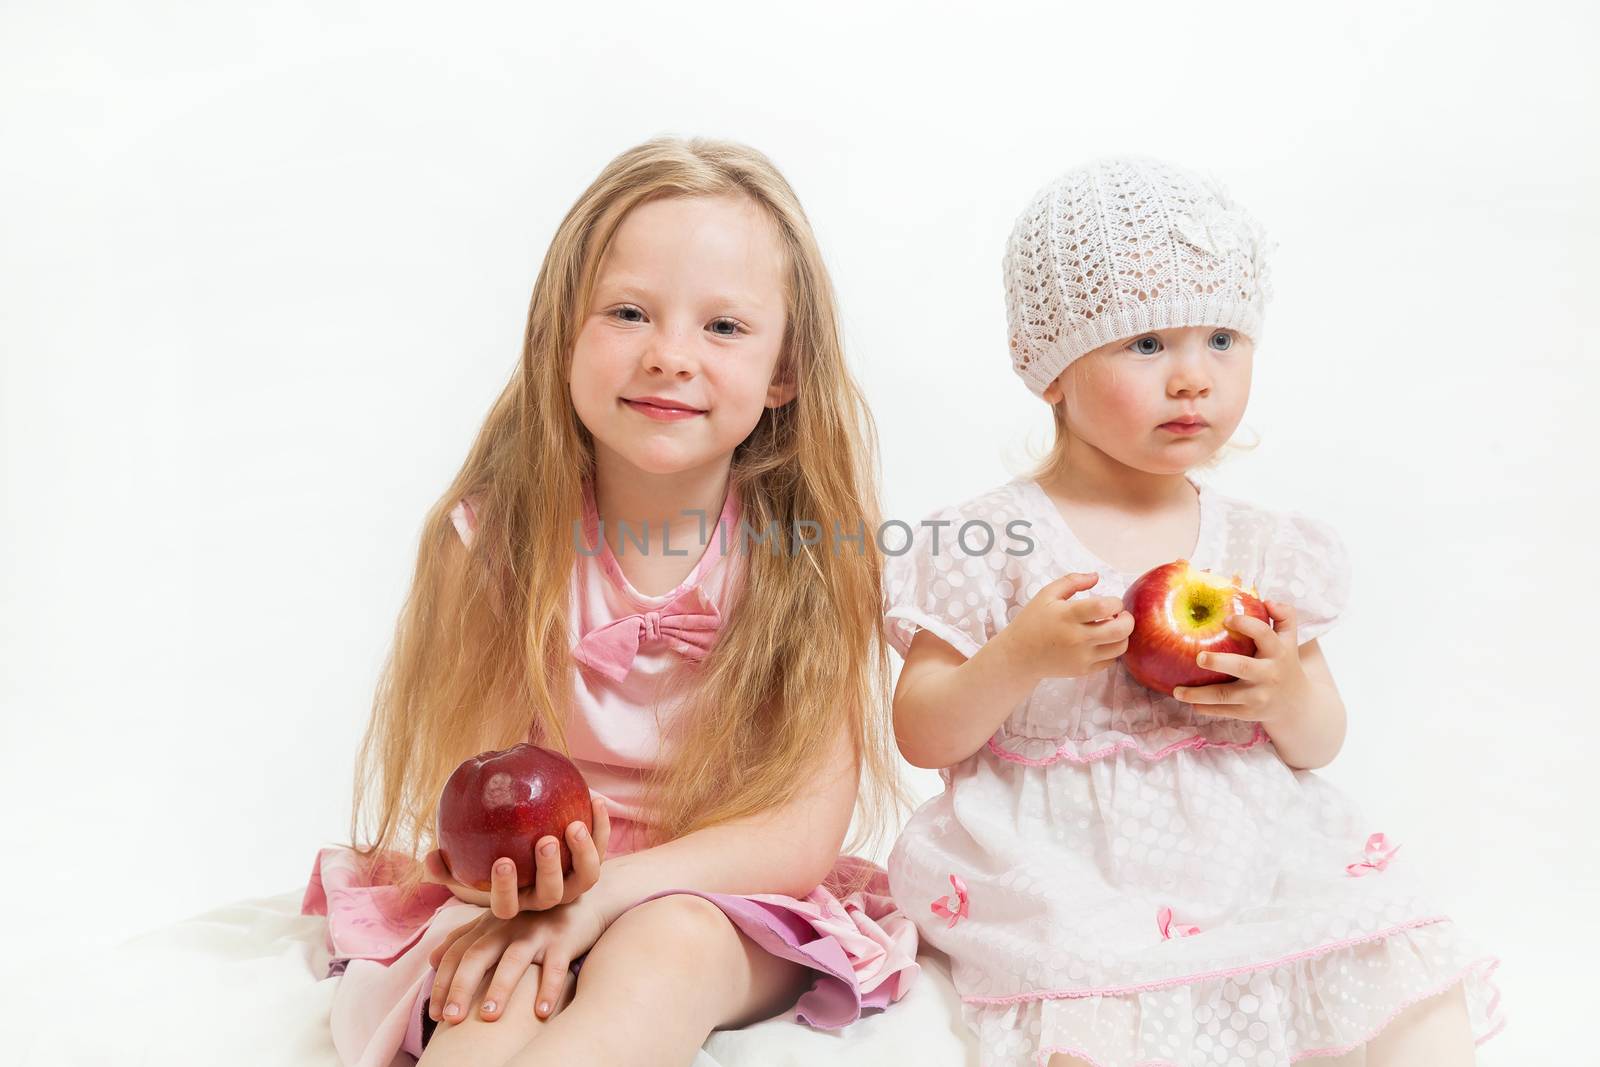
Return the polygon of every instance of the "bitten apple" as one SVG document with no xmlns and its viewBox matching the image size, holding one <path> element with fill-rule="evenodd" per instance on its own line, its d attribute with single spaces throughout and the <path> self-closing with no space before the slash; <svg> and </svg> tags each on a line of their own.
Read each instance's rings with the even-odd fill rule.
<svg viewBox="0 0 1600 1067">
<path fill-rule="evenodd" d="M 1205 686 L 1234 680 L 1234 676 L 1200 667 L 1196 658 L 1201 651 L 1254 656 L 1255 641 L 1225 626 L 1224 619 L 1243 614 L 1271 623 L 1269 613 L 1253 587 L 1244 585 L 1237 574 L 1230 580 L 1192 566 L 1185 558 L 1146 571 L 1130 584 L 1121 600 L 1135 622 L 1122 660 L 1131 675 L 1146 687 L 1171 697 L 1174 687 Z"/>
<path fill-rule="evenodd" d="M 553 751 L 526 742 L 509 748 L 481 753 L 462 762 L 446 782 L 439 801 L 439 847 L 446 865 L 457 882 L 481 891 L 490 891 L 492 864 L 502 855 L 515 861 L 518 888 L 530 886 L 535 878 L 533 847 L 546 834 L 558 838 L 563 875 L 572 871 L 572 857 L 564 832 L 574 820 L 593 830 L 591 796 L 581 772 L 569 759 Z"/>
</svg>

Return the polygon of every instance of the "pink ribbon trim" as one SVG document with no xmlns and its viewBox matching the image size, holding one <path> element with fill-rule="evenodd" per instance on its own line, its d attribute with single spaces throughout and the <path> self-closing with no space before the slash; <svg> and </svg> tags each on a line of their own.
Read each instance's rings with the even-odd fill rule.
<svg viewBox="0 0 1600 1067">
<path fill-rule="evenodd" d="M 1346 866 L 1346 873 L 1353 877 L 1360 877 L 1385 870 L 1390 860 L 1399 850 L 1400 846 L 1389 847 L 1384 834 L 1375 832 L 1367 839 L 1364 850 L 1366 858 L 1363 862 L 1352 863 Z"/>
<path fill-rule="evenodd" d="M 1196 925 L 1179 923 L 1174 925 L 1172 908 L 1164 905 L 1157 910 L 1157 926 L 1163 940 L 1170 940 L 1174 934 L 1180 937 L 1187 937 L 1201 932 L 1201 928 Z"/>
<path fill-rule="evenodd" d="M 968 887 L 958 875 L 952 874 L 949 878 L 955 893 L 937 899 L 931 903 L 930 910 L 937 916 L 948 919 L 947 928 L 953 928 L 959 920 L 968 917 L 969 907 Z"/>
</svg>

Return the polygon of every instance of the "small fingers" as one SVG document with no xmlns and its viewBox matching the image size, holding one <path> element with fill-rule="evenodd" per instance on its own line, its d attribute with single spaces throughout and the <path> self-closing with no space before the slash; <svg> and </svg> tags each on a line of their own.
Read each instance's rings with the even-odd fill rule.
<svg viewBox="0 0 1600 1067">
<path fill-rule="evenodd" d="M 517 984 L 532 962 L 533 949 L 519 943 L 513 943 L 503 954 L 489 987 L 480 1006 L 480 1016 L 491 1021 L 501 1016 Z"/>
<path fill-rule="evenodd" d="M 446 1021 L 459 1022 L 465 1015 L 472 998 L 488 969 L 500 956 L 505 943 L 487 935 L 478 939 L 470 949 L 461 957 L 449 986 L 445 1000 L 444 1017 Z"/>
<path fill-rule="evenodd" d="M 1177 699 L 1196 705 L 1217 705 L 1233 703 L 1235 686 L 1231 684 L 1218 684 L 1218 685 L 1174 687 L 1172 695 Z"/>
<path fill-rule="evenodd" d="M 586 825 L 580 821 L 574 821 L 567 829 L 567 838 L 573 859 L 573 872 L 565 881 L 562 902 L 569 902 L 593 886 L 598 879 L 600 860 L 597 850 Z"/>
<path fill-rule="evenodd" d="M 1111 618 L 1087 623 L 1095 640 L 1102 642 L 1109 642 L 1128 638 L 1134 630 L 1134 621 L 1131 613 L 1123 611 Z"/>
<path fill-rule="evenodd" d="M 535 1004 L 535 1013 L 541 1019 L 548 1019 L 559 1001 L 561 992 L 566 979 L 570 963 L 565 951 L 553 946 L 546 950 L 541 967 L 541 974 L 538 993 Z"/>
<path fill-rule="evenodd" d="M 446 937 L 429 953 L 429 964 L 437 970 L 441 966 L 441 962 L 450 948 L 473 924 L 466 923 L 447 933 Z"/>
<path fill-rule="evenodd" d="M 559 841 L 553 836 L 547 835 L 538 841 L 535 850 L 535 877 L 531 894 L 525 894 L 524 898 L 531 910 L 545 910 L 562 903 L 563 883 L 560 856 Z"/>
<path fill-rule="evenodd" d="M 487 906 L 490 899 L 489 894 L 458 882 L 449 868 L 440 850 L 434 849 L 424 857 L 424 868 L 423 881 L 442 885 L 449 889 L 456 899 L 464 902 Z"/>
<path fill-rule="evenodd" d="M 1069 617 L 1077 621 L 1089 623 L 1105 620 L 1114 621 L 1123 611 L 1122 601 L 1115 597 L 1096 597 L 1067 601 Z"/>
<path fill-rule="evenodd" d="M 1087 674 L 1097 673 L 1102 670 L 1113 668 L 1118 663 L 1120 656 L 1120 655 L 1097 659 L 1091 663 L 1085 672 Z"/>
<path fill-rule="evenodd" d="M 1243 634 L 1258 642 L 1270 639 L 1275 633 L 1272 626 L 1267 622 L 1250 615 L 1235 615 L 1227 618 L 1224 623 L 1229 629 Z"/>
<path fill-rule="evenodd" d="M 461 958 L 470 939 L 454 937 L 436 965 L 429 999 L 429 1014 L 436 1022 L 446 1018 L 447 999 Z M 469 923 L 452 934 L 461 933 L 474 925 Z M 459 1009 L 454 1017 L 460 1019 Z"/>
<path fill-rule="evenodd" d="M 490 908 L 495 917 L 502 919 L 514 918 L 521 910 L 519 899 L 515 862 L 508 857 L 500 857 L 492 868 L 491 881 Z"/>
<path fill-rule="evenodd" d="M 1196 687 L 1175 687 L 1173 691 L 1174 698 L 1205 707 L 1205 715 L 1245 719 L 1259 719 L 1251 705 L 1250 691 L 1240 682 Z"/>
<path fill-rule="evenodd" d="M 1091 653 L 1095 658 L 1097 667 L 1102 661 L 1108 664 L 1114 663 L 1128 651 L 1128 641 L 1124 639 L 1112 643 L 1095 645 Z"/>
<path fill-rule="evenodd" d="M 1264 670 L 1264 665 L 1252 657 L 1229 653 L 1201 652 L 1197 657 L 1197 665 L 1206 669 L 1233 676 L 1242 680 L 1251 680 L 1259 678 Z"/>
</svg>

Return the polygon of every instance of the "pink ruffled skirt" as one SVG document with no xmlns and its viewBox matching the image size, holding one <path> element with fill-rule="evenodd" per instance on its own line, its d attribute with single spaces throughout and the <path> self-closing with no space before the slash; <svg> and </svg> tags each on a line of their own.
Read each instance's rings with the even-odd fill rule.
<svg viewBox="0 0 1600 1067">
<path fill-rule="evenodd" d="M 456 900 L 444 887 L 425 883 L 409 902 L 402 902 L 394 883 L 415 860 L 394 851 L 367 863 L 347 848 L 324 848 L 318 852 L 302 904 L 302 913 L 328 916 L 329 977 L 340 977 L 329 1017 L 333 1041 L 345 1067 L 388 1067 L 398 1050 L 419 1057 L 434 1025 L 427 1013 L 434 972 L 427 957 L 451 931 L 483 914 L 486 908 Z M 816 1028 L 837 1029 L 904 996 L 918 972 L 916 925 L 892 902 L 883 870 L 865 860 L 843 855 L 826 881 L 802 899 L 776 894 L 734 895 L 683 890 L 715 903 L 738 929 L 767 952 L 810 969 L 816 980 L 795 1006 L 798 1019 Z M 614 821 L 613 842 L 630 835 Z M 844 886 L 865 884 L 840 896 Z"/>
</svg>

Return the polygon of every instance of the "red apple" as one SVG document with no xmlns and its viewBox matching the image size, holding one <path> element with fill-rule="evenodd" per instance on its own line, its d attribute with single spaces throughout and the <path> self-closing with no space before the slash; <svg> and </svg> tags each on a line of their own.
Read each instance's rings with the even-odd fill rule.
<svg viewBox="0 0 1600 1067">
<path fill-rule="evenodd" d="M 593 831 L 591 798 L 585 779 L 571 760 L 553 751 L 526 742 L 507 749 L 481 753 L 462 762 L 446 782 L 439 801 L 439 845 L 445 863 L 458 883 L 483 891 L 490 891 L 492 864 L 503 855 L 515 861 L 518 888 L 530 886 L 535 878 L 533 847 L 540 838 L 550 834 L 558 838 L 563 875 L 572 871 L 572 857 L 564 832 L 576 820 Z"/>
<path fill-rule="evenodd" d="M 1122 597 L 1124 608 L 1133 615 L 1134 627 L 1122 660 L 1131 675 L 1146 687 L 1171 697 L 1174 687 L 1204 686 L 1235 680 L 1235 676 L 1199 667 L 1195 658 L 1201 651 L 1254 656 L 1255 641 L 1224 626 L 1224 619 L 1243 614 L 1271 623 L 1270 616 L 1253 587 L 1243 585 L 1238 574 L 1227 580 L 1214 573 L 1193 568 L 1185 558 L 1148 570 L 1131 583 Z"/>
</svg>

